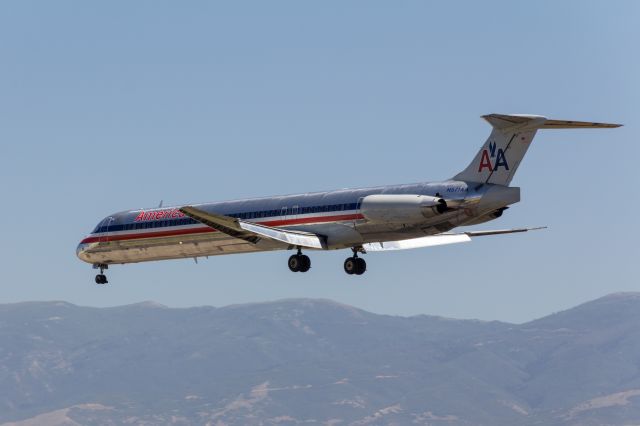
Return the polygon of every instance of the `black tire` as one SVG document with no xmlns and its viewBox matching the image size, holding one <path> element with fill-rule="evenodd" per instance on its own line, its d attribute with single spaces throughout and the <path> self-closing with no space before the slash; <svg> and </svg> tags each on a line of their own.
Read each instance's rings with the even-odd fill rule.
<svg viewBox="0 0 640 426">
<path fill-rule="evenodd" d="M 97 274 L 99 275 L 96 275 L 95 280 L 96 284 L 102 284 L 102 281 L 101 274 Z"/>
<path fill-rule="evenodd" d="M 355 274 L 360 275 L 362 275 L 366 270 L 366 263 L 364 259 L 362 258 L 357 258 L 356 261 L 356 269 Z"/>
<path fill-rule="evenodd" d="M 301 266 L 301 261 L 300 256 L 296 255 L 291 255 L 288 261 L 288 265 L 289 269 L 293 272 L 299 272 L 302 265 Z"/>
<path fill-rule="evenodd" d="M 350 257 L 345 260 L 344 265 L 344 270 L 347 274 L 352 275 L 356 273 L 357 263 L 357 259 L 353 257 Z"/>
<path fill-rule="evenodd" d="M 305 255 L 300 255 L 300 266 L 299 271 L 302 272 L 306 272 L 310 269 L 311 265 L 311 261 L 309 257 Z"/>
</svg>

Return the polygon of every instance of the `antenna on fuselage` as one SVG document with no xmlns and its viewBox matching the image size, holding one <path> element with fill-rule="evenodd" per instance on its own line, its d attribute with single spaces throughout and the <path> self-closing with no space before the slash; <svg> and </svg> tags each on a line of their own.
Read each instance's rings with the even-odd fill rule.
<svg viewBox="0 0 640 426">
<path fill-rule="evenodd" d="M 158 207 L 158 208 L 162 208 L 163 204 L 163 200 L 160 200 Z"/>
</svg>

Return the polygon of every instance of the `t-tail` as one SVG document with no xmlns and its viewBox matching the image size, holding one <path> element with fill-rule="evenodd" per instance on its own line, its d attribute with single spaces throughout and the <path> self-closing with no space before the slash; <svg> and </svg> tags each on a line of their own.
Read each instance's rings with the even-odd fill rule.
<svg viewBox="0 0 640 426">
<path fill-rule="evenodd" d="M 543 116 L 527 115 L 512 115 L 490 114 L 481 117 L 492 125 L 493 129 L 489 137 L 468 167 L 452 179 L 478 183 L 487 183 L 508 186 L 527 151 L 538 129 L 600 128 L 611 128 L 620 127 L 620 124 L 557 120 L 550 120 Z"/>
</svg>

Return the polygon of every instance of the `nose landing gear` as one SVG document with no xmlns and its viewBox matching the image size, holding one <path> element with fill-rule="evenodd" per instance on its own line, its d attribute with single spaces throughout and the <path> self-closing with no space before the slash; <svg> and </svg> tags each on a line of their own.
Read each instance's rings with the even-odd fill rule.
<svg viewBox="0 0 640 426">
<path fill-rule="evenodd" d="M 347 274 L 351 275 L 355 274 L 356 275 L 362 275 L 366 270 L 366 263 L 364 259 L 358 257 L 358 252 L 363 250 L 360 248 L 353 248 L 353 256 L 346 259 L 344 263 L 344 269 Z"/>
<path fill-rule="evenodd" d="M 100 274 L 96 274 L 95 280 L 96 284 L 107 284 L 108 282 L 106 275 L 103 273 L 105 269 L 109 269 L 107 264 L 95 264 L 93 265 L 94 269 L 100 269 Z"/>
</svg>

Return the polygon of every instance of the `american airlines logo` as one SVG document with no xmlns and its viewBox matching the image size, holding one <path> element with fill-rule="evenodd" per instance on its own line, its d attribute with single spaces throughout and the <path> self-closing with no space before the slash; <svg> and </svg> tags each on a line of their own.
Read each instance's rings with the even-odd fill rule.
<svg viewBox="0 0 640 426">
<path fill-rule="evenodd" d="M 162 219 L 179 218 L 185 217 L 185 214 L 181 212 L 177 209 L 169 209 L 171 210 L 151 211 L 146 212 L 142 210 L 139 215 L 135 219 L 136 222 L 141 221 L 158 220 Z"/>
<path fill-rule="evenodd" d="M 504 152 L 502 148 L 497 148 L 496 143 L 492 141 L 489 144 L 489 149 L 485 148 L 482 152 L 481 160 L 479 166 L 478 172 L 481 173 L 485 168 L 491 171 L 497 171 L 502 165 L 508 172 L 509 168 Z M 494 163 L 492 163 L 492 159 L 494 159 Z"/>
</svg>

